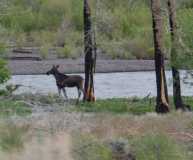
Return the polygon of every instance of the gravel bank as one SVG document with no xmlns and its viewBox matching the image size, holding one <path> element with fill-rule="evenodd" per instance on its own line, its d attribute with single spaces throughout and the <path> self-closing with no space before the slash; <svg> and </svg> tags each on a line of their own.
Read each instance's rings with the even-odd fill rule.
<svg viewBox="0 0 193 160">
<path fill-rule="evenodd" d="M 62 59 L 64 60 L 58 59 L 60 60 L 44 60 L 40 61 L 26 60 L 9 60 L 8 62 L 8 66 L 10 69 L 12 74 L 14 75 L 41 74 L 45 74 L 52 66 L 53 65 L 60 65 L 60 70 L 65 73 L 83 73 L 84 71 L 84 59 L 75 59 L 77 60 L 69 59 Z M 154 70 L 154 61 L 152 60 L 104 60 L 98 59 L 100 60 L 97 60 L 96 72 L 98 73 L 119 72 L 129 72 L 146 71 L 150 71 Z"/>
</svg>

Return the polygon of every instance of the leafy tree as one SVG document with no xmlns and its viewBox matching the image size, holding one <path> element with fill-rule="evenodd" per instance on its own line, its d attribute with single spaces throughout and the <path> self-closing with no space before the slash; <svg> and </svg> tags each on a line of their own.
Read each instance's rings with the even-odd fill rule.
<svg viewBox="0 0 193 160">
<path fill-rule="evenodd" d="M 179 46 L 178 39 L 178 32 L 176 18 L 176 7 L 175 0 L 168 0 L 167 4 L 168 4 L 169 19 L 170 27 L 171 40 L 172 44 L 171 51 L 171 62 L 172 66 L 173 84 L 173 92 L 174 104 L 176 109 L 180 109 L 184 110 L 189 106 L 186 106 L 183 102 L 181 94 L 181 93 L 180 74 L 178 69 L 178 65 L 176 64 L 175 64 L 178 58 L 178 44 Z"/>
</svg>

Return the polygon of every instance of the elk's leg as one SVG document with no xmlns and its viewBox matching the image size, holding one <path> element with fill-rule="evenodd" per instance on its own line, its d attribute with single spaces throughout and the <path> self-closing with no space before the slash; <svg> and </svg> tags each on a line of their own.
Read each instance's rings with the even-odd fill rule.
<svg viewBox="0 0 193 160">
<path fill-rule="evenodd" d="M 68 95 L 67 97 L 66 89 L 64 88 L 62 88 L 63 93 L 66 100 L 68 100 Z"/>
<path fill-rule="evenodd" d="M 78 89 L 78 100 L 81 96 L 81 91 L 82 90 Z"/>
<path fill-rule="evenodd" d="M 61 89 L 62 88 L 58 87 L 58 92 L 60 98 L 61 95 Z"/>
<path fill-rule="evenodd" d="M 78 93 L 78 97 L 77 102 L 78 103 L 81 96 L 81 89 L 79 88 L 77 88 Z"/>
<path fill-rule="evenodd" d="M 79 89 L 80 95 L 82 91 L 83 96 L 84 98 L 84 92 L 85 94 L 84 90 L 82 85 Z"/>
</svg>

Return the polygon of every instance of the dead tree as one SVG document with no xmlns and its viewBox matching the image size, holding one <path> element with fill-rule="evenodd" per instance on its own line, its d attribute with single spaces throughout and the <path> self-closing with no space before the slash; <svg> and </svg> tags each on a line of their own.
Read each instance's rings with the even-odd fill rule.
<svg viewBox="0 0 193 160">
<path fill-rule="evenodd" d="M 175 108 L 178 110 L 179 109 L 184 110 L 189 109 L 189 106 L 185 105 L 183 102 L 181 94 L 181 93 L 180 74 L 176 63 L 176 60 L 178 56 L 177 50 L 178 46 L 178 37 L 177 28 L 176 15 L 175 0 L 169 0 L 167 1 L 169 16 L 169 22 L 170 26 L 171 42 L 172 46 L 171 47 L 171 61 L 172 67 L 173 85 L 173 96 Z"/>
<path fill-rule="evenodd" d="M 95 69 L 95 58 L 93 44 L 92 29 L 91 16 L 91 12 L 90 7 L 88 1 L 89 0 L 84 0 L 84 36 L 85 52 L 85 77 L 84 94 L 84 101 L 95 101 L 94 88 L 94 74 L 93 76 Z"/>
<path fill-rule="evenodd" d="M 161 5 L 160 0 L 151 0 L 152 19 L 153 23 L 154 44 L 155 52 L 155 65 L 156 75 L 157 91 L 156 108 L 156 112 L 159 113 L 165 113 L 169 112 L 169 102 L 168 98 L 167 85 L 165 73 L 164 61 L 163 42 L 163 21 L 161 11 Z"/>
</svg>

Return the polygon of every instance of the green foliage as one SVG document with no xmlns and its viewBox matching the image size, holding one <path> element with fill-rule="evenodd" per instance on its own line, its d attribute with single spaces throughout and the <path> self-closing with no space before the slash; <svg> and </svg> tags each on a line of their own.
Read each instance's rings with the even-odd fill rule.
<svg viewBox="0 0 193 160">
<path fill-rule="evenodd" d="M 20 1 L 17 0 L 13 0 L 9 7 L 8 14 L 7 16 L 3 16 L 0 20 L 1 25 L 12 30 L 19 32 L 29 32 L 37 30 L 47 29 L 51 29 L 56 27 L 61 24 L 62 17 L 64 13 L 63 8 L 63 4 L 59 5 L 60 4 L 55 4 L 50 1 L 41 1 L 37 0 L 29 2 L 24 0 Z"/>
<path fill-rule="evenodd" d="M 1 37 L 8 37 L 7 39 L 15 40 L 16 44 L 19 46 L 23 46 L 29 37 L 33 39 L 33 45 L 42 47 L 41 53 L 43 58 L 47 58 L 47 43 L 51 47 L 61 44 L 66 44 L 65 48 L 57 53 L 59 53 L 58 57 L 68 57 L 72 58 L 80 56 L 79 52 L 79 48 L 83 48 L 83 40 L 82 36 L 83 28 L 83 0 L 7 0 L 8 8 L 3 10 L 4 16 L 0 16 L 0 26 L 3 30 Z M 115 0 L 102 0 L 98 1 L 92 0 L 90 2 L 91 6 L 93 27 L 96 27 L 97 33 L 97 44 L 104 54 L 112 58 L 133 59 L 135 58 L 140 59 L 152 59 L 154 55 L 152 50 L 153 46 L 152 25 L 150 6 L 150 0 L 123 0 L 119 1 Z M 193 25 L 192 16 L 192 10 L 193 4 L 192 0 L 177 0 L 177 4 L 178 12 L 177 10 L 179 29 L 180 27 L 182 41 L 186 48 L 192 49 L 193 38 L 192 37 L 192 29 Z M 164 41 L 166 54 L 168 59 L 170 44 L 170 37 L 168 33 L 168 19 L 165 15 L 164 22 L 165 20 L 165 36 Z M 192 58 L 192 54 L 186 52 L 186 49 L 181 49 L 179 58 L 183 60 L 190 59 Z M 163 1 L 166 7 L 166 1 Z M 61 43 L 57 44 L 59 40 Z M 188 55 L 183 58 L 187 53 Z"/>
<path fill-rule="evenodd" d="M 182 7 L 185 8 L 193 8 L 193 1 L 191 0 L 178 0 L 178 2 L 180 2 Z"/>
<path fill-rule="evenodd" d="M 78 160 L 112 160 L 112 154 L 109 148 L 106 146 L 101 142 L 95 138 L 90 136 L 91 135 L 83 135 L 85 136 L 74 135 L 73 142 L 72 152 L 75 159 Z"/>
<path fill-rule="evenodd" d="M 49 45 L 47 46 L 42 46 L 40 49 L 40 53 L 42 58 L 45 59 L 48 57 L 50 46 Z"/>
<path fill-rule="evenodd" d="M 0 89 L 0 96 L 4 96 L 8 95 L 8 92 L 4 89 Z"/>
<path fill-rule="evenodd" d="M 153 134 L 148 134 L 134 141 L 132 145 L 133 146 L 136 157 L 137 160 L 188 160 L 187 154 L 182 146 L 179 146 L 175 141 L 164 135 L 152 133 Z"/>
<path fill-rule="evenodd" d="M 191 28 L 193 27 L 193 22 L 189 20 L 193 18 L 193 9 L 189 8 L 190 9 L 185 8 L 183 9 L 178 10 L 177 14 L 178 30 L 178 40 L 175 45 L 174 52 L 175 55 L 172 60 L 172 65 L 178 67 L 176 68 L 191 69 L 193 65 L 192 58 L 193 60 L 193 53 L 192 51 L 193 47 L 192 45 L 193 41 L 193 37 L 192 39 L 193 32 Z M 187 63 L 182 63 L 182 62 L 186 62 Z"/>
<path fill-rule="evenodd" d="M 0 56 L 4 55 L 6 51 L 6 47 L 5 43 L 0 43 Z"/>
<path fill-rule="evenodd" d="M 72 21 L 74 25 L 77 30 L 82 31 L 83 29 L 83 1 L 81 0 L 72 0 L 71 3 L 71 7 Z"/>
<path fill-rule="evenodd" d="M 6 66 L 6 62 L 4 60 L 0 59 L 0 84 L 4 83 L 10 78 L 10 74 L 9 71 Z"/>
<path fill-rule="evenodd" d="M 60 58 L 69 58 L 71 54 L 71 50 L 70 46 L 65 45 L 65 47 L 61 48 L 57 48 L 56 53 L 57 51 L 57 56 Z"/>
<path fill-rule="evenodd" d="M 181 32 L 181 36 L 183 39 L 182 38 L 183 42 L 187 45 L 187 47 L 192 49 L 193 47 L 191 44 L 193 43 L 193 39 L 191 35 L 193 34 L 192 28 L 193 26 L 193 22 L 190 20 L 193 19 L 193 9 L 183 9 L 179 11 L 178 19 L 180 26 Z"/>
<path fill-rule="evenodd" d="M 1 98 L 0 105 L 0 117 L 5 117 L 15 115 L 23 116 L 31 114 L 32 111 L 31 110 L 27 105 L 22 102 L 18 101 L 10 100 L 2 100 Z"/>
</svg>

